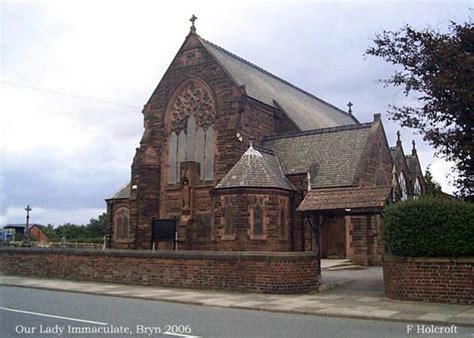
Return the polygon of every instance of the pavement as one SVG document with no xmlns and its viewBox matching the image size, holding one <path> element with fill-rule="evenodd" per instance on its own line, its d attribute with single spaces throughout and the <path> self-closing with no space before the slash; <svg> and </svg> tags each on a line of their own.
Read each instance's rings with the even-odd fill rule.
<svg viewBox="0 0 474 338">
<path fill-rule="evenodd" d="M 130 285 L 62 280 L 44 279 L 13 276 L 0 276 L 0 285 L 33 288 L 101 295 L 132 298 L 219 307 L 313 315 L 317 316 L 338 317 L 373 320 L 395 321 L 432 324 L 469 326 L 474 327 L 474 306 L 404 301 L 399 301 L 375 295 L 380 291 L 375 292 L 369 288 L 358 290 L 356 282 L 346 284 L 346 286 L 333 289 L 324 292 L 293 295 L 260 294 L 188 289 L 181 289 L 165 287 Z M 376 277 L 381 268 L 368 268 L 369 274 Z M 340 278 L 350 276 L 352 272 L 343 271 Z M 323 269 L 323 277 L 329 273 Z M 337 275 L 330 278 L 338 279 Z M 368 270 L 356 271 L 360 273 Z"/>
</svg>

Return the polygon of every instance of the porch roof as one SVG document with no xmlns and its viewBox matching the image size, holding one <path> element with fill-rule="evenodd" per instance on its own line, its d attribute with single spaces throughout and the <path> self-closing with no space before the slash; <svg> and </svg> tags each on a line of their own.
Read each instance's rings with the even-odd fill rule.
<svg viewBox="0 0 474 338">
<path fill-rule="evenodd" d="M 382 209 L 390 194 L 391 186 L 375 186 L 373 187 L 350 187 L 332 188 L 314 189 L 309 191 L 296 210 L 303 212 L 308 211 L 338 210 L 353 209 Z"/>
</svg>

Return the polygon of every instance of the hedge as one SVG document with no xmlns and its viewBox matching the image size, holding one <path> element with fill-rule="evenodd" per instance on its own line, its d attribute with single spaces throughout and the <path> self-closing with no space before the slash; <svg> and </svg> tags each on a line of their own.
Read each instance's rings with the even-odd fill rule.
<svg viewBox="0 0 474 338">
<path fill-rule="evenodd" d="M 383 234 L 387 253 L 405 257 L 449 257 L 474 256 L 474 204 L 455 200 L 444 200 L 429 198 L 416 199 L 393 204 L 386 208 L 383 219 Z"/>
</svg>

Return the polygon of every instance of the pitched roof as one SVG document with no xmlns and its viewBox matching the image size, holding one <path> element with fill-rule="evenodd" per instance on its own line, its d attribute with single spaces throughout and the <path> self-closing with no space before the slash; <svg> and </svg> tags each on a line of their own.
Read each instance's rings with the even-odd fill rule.
<svg viewBox="0 0 474 338">
<path fill-rule="evenodd" d="M 129 183 L 124 186 L 111 197 L 107 199 L 129 199 L 130 197 L 131 183 Z"/>
<path fill-rule="evenodd" d="M 355 174 L 368 138 L 372 122 L 363 124 L 293 133 L 267 137 L 264 139 L 263 146 L 273 151 L 278 158 L 285 175 L 307 173 L 313 165 L 317 164 L 319 166 L 316 177 L 312 176 L 313 186 L 320 187 L 348 186 L 352 185 Z"/>
<path fill-rule="evenodd" d="M 276 108 L 281 108 L 296 125 L 302 130 L 307 130 L 358 123 L 355 117 L 317 97 L 299 88 L 261 68 L 247 61 L 204 39 L 199 38 L 203 45 L 218 61 L 239 85 L 245 86 L 246 95 Z"/>
<path fill-rule="evenodd" d="M 243 187 L 276 188 L 288 190 L 296 190 L 284 175 L 282 171 L 277 158 L 273 154 L 261 152 L 250 146 L 248 150 L 244 153 L 240 159 L 217 185 L 216 189 Z"/>
<path fill-rule="evenodd" d="M 296 210 L 300 211 L 321 210 L 363 209 L 370 208 L 376 208 L 381 209 L 389 197 L 391 188 L 390 186 L 375 186 L 373 187 L 351 187 L 324 189 L 316 189 L 309 191 Z"/>
<path fill-rule="evenodd" d="M 394 160 L 395 160 L 396 155 L 397 151 L 397 147 L 390 147 L 389 150 L 390 148 L 390 153 L 393 161 Z"/>
<path fill-rule="evenodd" d="M 407 155 L 405 156 L 409 171 L 412 176 L 416 175 L 417 173 L 418 162 L 417 157 L 416 155 Z"/>
</svg>

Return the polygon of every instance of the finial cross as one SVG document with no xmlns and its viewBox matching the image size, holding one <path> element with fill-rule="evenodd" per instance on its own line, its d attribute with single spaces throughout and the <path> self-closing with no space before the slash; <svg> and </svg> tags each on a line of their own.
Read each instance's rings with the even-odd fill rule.
<svg viewBox="0 0 474 338">
<path fill-rule="evenodd" d="M 350 115 L 352 112 L 352 108 L 353 104 L 350 100 L 349 103 L 346 105 L 349 107 L 348 111 Z"/>
<path fill-rule="evenodd" d="M 193 14 L 191 18 L 188 20 L 192 23 L 191 30 L 194 34 L 196 32 L 195 23 L 195 22 L 198 18 Z"/>
<path fill-rule="evenodd" d="M 27 207 L 23 210 L 27 211 L 28 216 L 29 214 L 29 212 L 32 211 L 32 210 L 28 204 Z"/>
</svg>

